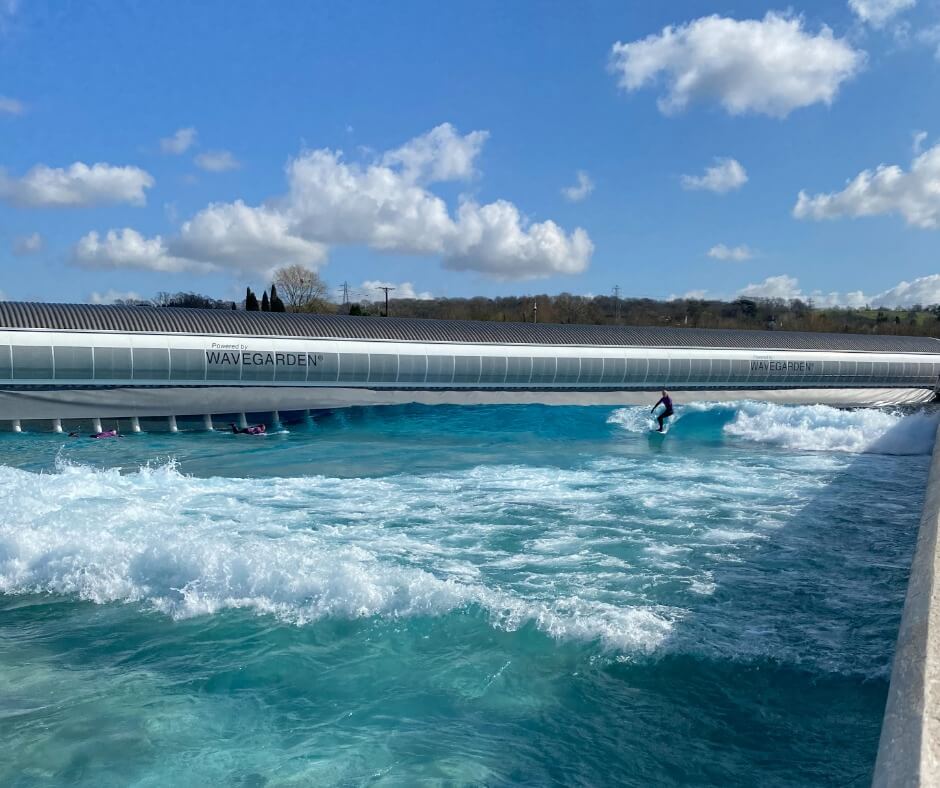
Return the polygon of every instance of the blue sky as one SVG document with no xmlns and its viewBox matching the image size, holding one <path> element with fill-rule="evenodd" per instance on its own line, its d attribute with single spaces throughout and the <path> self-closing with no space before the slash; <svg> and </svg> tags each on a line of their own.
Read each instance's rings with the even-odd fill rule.
<svg viewBox="0 0 940 788">
<path fill-rule="evenodd" d="M 247 283 L 260 290 L 279 264 L 300 263 L 317 269 L 335 291 L 343 281 L 370 298 L 379 282 L 440 296 L 545 292 L 606 293 L 619 284 L 624 295 L 801 296 L 829 304 L 940 302 L 940 100 L 940 5 L 934 0 L 854 0 L 789 6 L 756 2 L 584 3 L 55 2 L 0 0 L 0 290 L 6 298 L 74 301 L 189 289 L 224 298 L 240 297 Z"/>
</svg>

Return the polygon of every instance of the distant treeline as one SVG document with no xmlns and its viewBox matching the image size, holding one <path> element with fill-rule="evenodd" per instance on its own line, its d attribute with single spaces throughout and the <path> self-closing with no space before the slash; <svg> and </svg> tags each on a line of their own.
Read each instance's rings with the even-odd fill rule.
<svg viewBox="0 0 940 788">
<path fill-rule="evenodd" d="M 558 295 L 486 298 L 482 297 L 423 300 L 397 299 L 389 301 L 389 311 L 392 316 L 427 318 L 609 325 L 674 326 L 851 333 L 892 334 L 940 336 L 940 305 L 915 305 L 908 309 L 815 307 L 810 303 L 797 299 L 792 300 L 739 298 L 732 301 L 685 299 L 665 301 L 607 296 L 588 297 L 563 293 Z M 344 311 L 377 316 L 384 313 L 384 302 L 375 301 L 338 308 Z"/>
<path fill-rule="evenodd" d="M 732 301 L 681 299 L 665 301 L 607 296 L 588 297 L 563 293 L 557 295 L 419 299 L 389 299 L 389 314 L 394 317 L 575 324 L 669 326 L 854 333 L 940 336 L 940 305 L 914 305 L 905 309 L 820 307 L 798 299 L 788 300 L 739 298 Z M 161 293 L 151 301 L 127 302 L 153 304 L 158 306 L 275 311 L 310 311 L 380 317 L 384 314 L 384 301 L 365 301 L 349 304 L 336 304 L 321 300 L 284 304 L 274 287 L 271 297 L 265 291 L 260 302 L 250 289 L 241 303 L 216 299 L 195 293 Z"/>
</svg>

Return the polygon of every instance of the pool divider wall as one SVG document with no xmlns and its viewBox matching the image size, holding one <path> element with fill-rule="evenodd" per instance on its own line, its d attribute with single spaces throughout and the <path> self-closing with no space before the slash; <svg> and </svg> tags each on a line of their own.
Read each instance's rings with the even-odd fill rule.
<svg viewBox="0 0 940 788">
<path fill-rule="evenodd" d="M 894 658 L 887 703 L 881 733 L 873 783 L 876 788 L 908 786 L 940 786 L 940 556 L 938 538 L 940 530 L 940 428 L 938 428 L 927 485 L 926 494 Z"/>
</svg>

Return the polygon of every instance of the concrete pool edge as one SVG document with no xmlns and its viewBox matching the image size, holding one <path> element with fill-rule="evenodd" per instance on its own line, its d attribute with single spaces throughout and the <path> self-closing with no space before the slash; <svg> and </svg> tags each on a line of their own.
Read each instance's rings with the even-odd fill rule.
<svg viewBox="0 0 940 788">
<path fill-rule="evenodd" d="M 938 533 L 940 529 L 940 428 L 938 428 L 928 478 L 925 498 L 896 647 L 873 780 L 873 786 L 940 785 L 940 582 L 940 554 L 938 550 Z"/>
</svg>

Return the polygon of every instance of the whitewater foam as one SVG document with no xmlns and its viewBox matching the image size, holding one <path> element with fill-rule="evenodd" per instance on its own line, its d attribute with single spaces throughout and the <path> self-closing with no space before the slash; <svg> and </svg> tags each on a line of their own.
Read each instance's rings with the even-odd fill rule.
<svg viewBox="0 0 940 788">
<path fill-rule="evenodd" d="M 710 415 L 720 415 L 722 434 L 753 443 L 771 445 L 793 450 L 809 451 L 886 454 L 891 455 L 922 455 L 931 453 L 940 415 L 935 411 L 922 410 L 912 413 L 892 409 L 872 408 L 845 409 L 824 405 L 787 406 L 746 400 L 732 403 L 690 403 L 677 406 L 674 423 L 685 417 L 684 429 L 692 429 Z M 636 407 L 615 409 L 607 421 L 633 433 L 647 432 L 652 424 L 648 409 Z"/>
<path fill-rule="evenodd" d="M 440 486 L 435 478 L 422 491 L 435 500 L 414 501 L 415 492 L 408 481 L 322 479 L 198 479 L 182 475 L 172 463 L 127 474 L 61 462 L 55 474 L 40 474 L 0 467 L 0 504 L 9 515 L 0 526 L 0 593 L 62 593 L 98 603 L 140 602 L 177 619 L 213 614 L 226 609 L 248 609 L 301 625 L 327 617 L 347 618 L 435 616 L 470 607 L 482 608 L 496 626 L 513 630 L 530 623 L 551 636 L 600 642 L 606 649 L 642 653 L 656 648 L 669 633 L 679 612 L 652 606 L 621 607 L 597 597 L 528 595 L 484 583 L 480 567 L 468 561 L 465 553 L 484 559 L 497 555 L 492 549 L 479 549 L 478 538 L 459 548 L 466 536 L 453 530 L 439 534 L 440 542 L 367 521 L 362 501 L 390 500 L 393 520 L 409 498 L 420 508 L 439 507 L 452 494 L 453 480 Z M 323 511 L 311 514 L 311 507 L 323 507 L 323 490 L 327 500 L 357 501 L 339 518 Z M 487 480 L 497 489 L 505 487 L 513 472 L 503 472 Z M 458 493 L 451 513 L 459 513 L 462 499 Z M 566 479 L 561 489 L 577 480 Z"/>
</svg>

